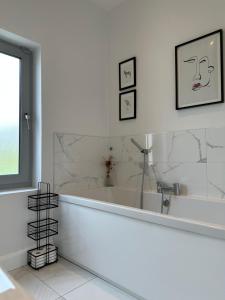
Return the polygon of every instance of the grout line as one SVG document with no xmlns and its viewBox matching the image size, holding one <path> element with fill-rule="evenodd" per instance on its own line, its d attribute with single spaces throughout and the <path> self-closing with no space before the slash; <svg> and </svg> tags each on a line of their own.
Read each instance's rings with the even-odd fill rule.
<svg viewBox="0 0 225 300">
<path fill-rule="evenodd" d="M 50 286 L 44 281 L 41 279 L 34 273 L 32 271 L 28 266 L 24 266 L 26 270 L 36 277 L 38 280 L 51 290 L 56 293 L 59 297 L 58 297 L 54 300 L 61 300 L 59 299 L 65 300 L 67 300 L 63 297 L 78 289 L 84 286 L 90 282 L 96 279 L 99 279 L 103 281 L 110 286 L 115 289 L 138 300 L 140 298 L 135 298 L 133 297 L 135 296 L 131 295 L 122 289 L 115 285 L 102 278 L 97 276 L 89 271 L 88 271 L 65 258 L 59 255 L 62 259 L 68 262 L 72 265 L 79 268 L 80 269 L 93 275 L 94 277 L 89 279 L 83 283 L 68 291 L 65 294 L 61 295 L 57 292 Z"/>
<path fill-rule="evenodd" d="M 134 299 L 141 300 L 146 300 L 143 298 L 138 298 L 137 295 L 135 295 L 131 294 L 128 290 L 125 290 L 121 287 L 108 280 L 103 277 L 101 277 L 97 275 L 93 272 L 89 271 L 91 270 L 86 269 L 80 265 L 77 264 L 73 262 L 59 254 L 59 258 L 60 256 L 63 260 L 67 261 L 73 265 L 76 266 L 81 269 L 85 271 L 90 273 L 90 274 L 94 275 L 94 278 L 93 278 L 87 282 L 76 288 L 79 288 L 86 284 L 87 283 L 95 279 L 98 279 L 103 281 L 107 284 L 111 286 L 113 288 L 120 291 L 120 292 L 124 293 L 129 296 L 133 297 Z M 62 295 L 64 296 L 68 294 L 69 293 Z M 75 287 L 74 291 L 76 289 Z"/>
<path fill-rule="evenodd" d="M 108 279 L 103 276 L 101 276 L 95 273 L 88 269 L 85 269 L 85 267 L 81 265 L 74 263 L 76 262 L 71 261 L 67 258 L 66 258 L 59 254 L 59 258 L 60 257 L 65 260 L 69 262 L 75 266 L 79 267 L 81 269 L 94 275 L 96 277 L 91 280 L 98 279 L 102 280 L 104 281 L 111 286 L 116 289 L 117 289 L 122 292 L 131 297 L 132 297 L 137 300 L 148 300 L 135 294 L 128 290 L 123 288 L 123 287 L 118 285 L 114 282 Z"/>
<path fill-rule="evenodd" d="M 34 277 L 41 283 L 46 287 L 52 291 L 57 295 L 57 299 L 56 297 L 55 300 L 60 299 L 60 297 L 62 297 L 61 295 L 48 285 L 42 280 L 33 272 L 32 271 L 29 267 L 30 266 L 26 265 L 25 266 L 15 269 L 15 270 L 24 268 L 24 269 Z M 13 279 L 17 281 L 15 278 Z"/>
<path fill-rule="evenodd" d="M 55 293 L 58 294 L 56 295 L 60 297 L 58 297 L 54 300 L 60 299 L 61 295 L 50 286 L 44 281 L 38 277 L 35 273 L 34 271 L 33 273 L 31 269 L 30 271 L 28 266 L 25 266 L 29 273 L 31 274 L 36 278 L 47 287 Z"/>
<path fill-rule="evenodd" d="M 76 290 L 77 289 L 81 288 L 82 287 L 88 283 L 96 279 L 96 277 L 94 278 L 92 278 L 85 282 L 76 287 L 69 291 L 64 294 L 63 294 L 62 298 L 63 297 L 68 294 Z"/>
<path fill-rule="evenodd" d="M 66 294 L 61 295 L 50 286 L 44 281 L 38 277 L 35 273 L 36 272 L 32 272 L 32 270 L 29 270 L 29 268 L 28 268 L 28 273 L 29 272 L 36 277 L 36 278 L 50 289 L 55 292 L 55 293 L 60 296 L 59 297 L 55 299 L 57 300 L 59 298 L 64 296 L 78 288 L 79 288 L 91 281 L 97 278 L 96 277 L 94 274 L 95 277 L 93 278 L 88 279 L 87 281 L 79 285 L 65 293 Z M 76 265 L 65 259 L 68 262 L 74 266 L 75 266 L 84 271 L 87 272 L 87 271 Z M 28 266 L 25 266 L 25 268 L 27 269 L 26 267 L 28 267 Z M 93 275 L 92 273 L 89 272 L 89 273 Z M 62 259 L 64 259 L 63 257 Z"/>
</svg>

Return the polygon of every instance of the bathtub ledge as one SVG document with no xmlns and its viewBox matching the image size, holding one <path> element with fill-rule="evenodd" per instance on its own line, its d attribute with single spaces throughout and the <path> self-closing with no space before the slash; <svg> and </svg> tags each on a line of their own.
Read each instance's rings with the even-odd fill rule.
<svg viewBox="0 0 225 300">
<path fill-rule="evenodd" d="M 72 195 L 65 195 L 61 194 L 59 197 L 59 201 L 73 205 L 76 205 L 90 208 L 110 213 L 115 214 L 126 217 L 139 220 L 139 221 L 146 222 L 168 227 L 179 230 L 182 230 L 193 233 L 207 236 L 220 239 L 225 239 L 225 226 L 193 220 L 164 215 L 157 213 L 149 211 L 143 211 L 139 209 L 134 208 L 121 205 L 94 200 Z"/>
</svg>

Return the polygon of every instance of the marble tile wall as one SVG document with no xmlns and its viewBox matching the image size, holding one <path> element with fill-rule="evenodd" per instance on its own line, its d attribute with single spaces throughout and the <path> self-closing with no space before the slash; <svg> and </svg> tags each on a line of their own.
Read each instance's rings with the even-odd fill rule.
<svg viewBox="0 0 225 300">
<path fill-rule="evenodd" d="M 198 129 L 152 134 L 103 138 L 105 137 L 92 137 L 77 135 L 59 134 L 55 134 L 54 163 L 54 184 L 56 192 L 72 192 L 78 188 L 88 188 L 105 186 L 105 171 L 104 160 L 112 154 L 114 166 L 111 174 L 111 178 L 114 185 L 138 189 L 140 189 L 143 166 L 143 155 L 131 142 L 131 138 L 135 139 L 141 146 L 147 148 L 152 147 L 152 152 L 148 157 L 146 169 L 145 184 L 145 189 L 156 190 L 156 181 L 163 181 L 169 184 L 179 182 L 182 187 L 182 194 L 206 197 L 225 200 L 225 128 L 212 128 L 208 129 Z"/>
<path fill-rule="evenodd" d="M 53 176 L 54 182 L 54 191 L 61 193 L 72 193 L 80 189 L 103 187 L 105 179 L 105 171 L 104 160 L 108 158 L 109 152 L 108 145 L 109 147 L 109 139 L 105 137 L 98 137 L 72 134 L 56 133 L 54 136 L 54 172 Z"/>
<path fill-rule="evenodd" d="M 135 139 L 141 146 L 147 148 L 152 147 L 152 152 L 148 157 L 145 180 L 145 189 L 156 190 L 156 181 L 163 181 L 170 185 L 178 181 L 182 186 L 182 194 L 187 194 L 205 196 L 207 195 L 207 156 L 206 133 L 206 129 L 198 129 L 192 130 L 143 135 L 122 137 L 115 137 L 110 140 L 112 148 L 112 155 L 116 161 L 117 169 L 115 183 L 117 185 L 124 185 L 129 187 L 140 188 L 141 184 L 141 176 L 143 168 L 143 155 L 131 142 L 131 138 Z"/>
</svg>

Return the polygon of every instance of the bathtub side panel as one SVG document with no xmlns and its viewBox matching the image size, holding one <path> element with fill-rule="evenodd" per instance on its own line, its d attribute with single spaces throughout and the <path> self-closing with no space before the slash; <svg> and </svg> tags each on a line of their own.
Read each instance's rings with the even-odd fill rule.
<svg viewBox="0 0 225 300">
<path fill-rule="evenodd" d="M 149 300 L 225 300 L 225 241 L 182 231 L 106 212 L 86 207 L 61 202 L 59 211 L 60 235 L 57 243 L 61 254 L 72 261 L 85 267 L 142 297 Z"/>
</svg>

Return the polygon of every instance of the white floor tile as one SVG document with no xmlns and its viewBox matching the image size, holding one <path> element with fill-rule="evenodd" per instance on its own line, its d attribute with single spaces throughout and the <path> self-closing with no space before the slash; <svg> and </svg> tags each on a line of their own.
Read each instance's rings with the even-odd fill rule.
<svg viewBox="0 0 225 300">
<path fill-rule="evenodd" d="M 74 265 L 63 259 L 60 259 L 57 264 L 53 264 L 45 268 L 38 270 L 40 271 L 31 270 L 31 272 L 41 280 L 45 282 L 48 286 L 54 290 L 60 295 L 62 296 L 75 288 L 76 288 L 94 278 L 95 276 L 88 272 Z"/>
<path fill-rule="evenodd" d="M 53 300 L 58 299 L 59 295 L 49 288 L 42 282 L 30 272 L 25 268 L 21 268 L 10 272 L 10 274 L 27 292 L 36 300 Z"/>
<path fill-rule="evenodd" d="M 134 300 L 136 299 L 130 296 L 118 289 L 114 287 L 102 280 L 98 278 L 97 278 L 80 287 L 65 295 L 64 294 L 64 298 L 67 300 Z"/>
</svg>

